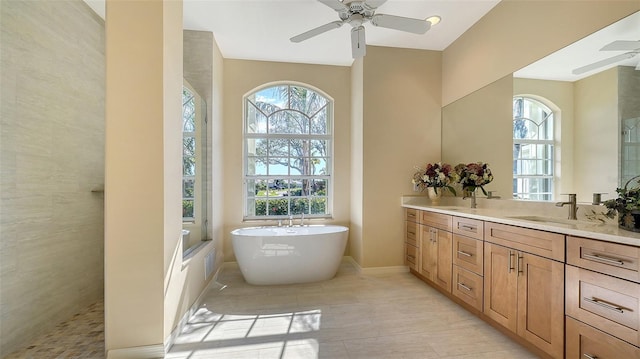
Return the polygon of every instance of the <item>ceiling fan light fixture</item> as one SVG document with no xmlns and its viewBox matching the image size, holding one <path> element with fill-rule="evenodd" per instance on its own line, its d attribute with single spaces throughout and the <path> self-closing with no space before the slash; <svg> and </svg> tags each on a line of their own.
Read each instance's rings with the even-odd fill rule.
<svg viewBox="0 0 640 359">
<path fill-rule="evenodd" d="M 436 15 L 435 16 L 431 16 L 425 19 L 425 21 L 429 22 L 432 25 L 430 26 L 434 26 L 441 22 L 441 17 Z"/>
</svg>

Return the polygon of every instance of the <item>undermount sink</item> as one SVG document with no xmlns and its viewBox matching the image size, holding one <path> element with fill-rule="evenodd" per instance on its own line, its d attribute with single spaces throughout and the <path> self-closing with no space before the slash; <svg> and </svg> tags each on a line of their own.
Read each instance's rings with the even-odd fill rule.
<svg viewBox="0 0 640 359">
<path fill-rule="evenodd" d="M 563 218 L 549 217 L 530 215 L 524 215 L 522 216 L 507 216 L 507 218 L 522 220 L 544 223 L 566 224 L 573 225 L 598 225 L 598 222 L 592 222 L 576 220 L 565 219 Z"/>
</svg>

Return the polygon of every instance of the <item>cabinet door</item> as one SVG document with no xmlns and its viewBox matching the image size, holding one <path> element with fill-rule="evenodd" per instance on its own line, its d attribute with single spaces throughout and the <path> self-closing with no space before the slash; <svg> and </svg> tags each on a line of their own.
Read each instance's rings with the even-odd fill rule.
<svg viewBox="0 0 640 359">
<path fill-rule="evenodd" d="M 555 358 L 562 358 L 564 351 L 564 264 L 538 256 L 519 252 L 517 256 L 516 272 L 518 276 L 518 313 L 517 334 Z"/>
<path fill-rule="evenodd" d="M 516 333 L 517 319 L 517 272 L 515 267 L 516 257 L 516 250 L 485 242 L 484 251 L 484 273 L 485 277 L 484 284 L 484 308 L 483 312 L 489 317 L 498 323 Z"/>
<path fill-rule="evenodd" d="M 445 231 L 437 230 L 436 242 L 435 244 L 437 248 L 436 267 L 434 282 L 439 286 L 451 294 L 452 286 L 451 287 L 452 280 L 452 251 L 453 247 L 452 238 L 452 233 Z"/>
<path fill-rule="evenodd" d="M 435 281 L 436 276 L 437 254 L 437 245 L 436 238 L 438 229 L 427 226 L 421 225 L 420 246 L 420 265 L 419 273 L 423 276 L 431 281 Z"/>
<path fill-rule="evenodd" d="M 452 250 L 453 246 L 452 239 L 452 233 L 428 226 L 422 226 L 420 253 L 420 268 L 419 273 L 448 292 L 451 293 L 452 267 Z"/>
</svg>

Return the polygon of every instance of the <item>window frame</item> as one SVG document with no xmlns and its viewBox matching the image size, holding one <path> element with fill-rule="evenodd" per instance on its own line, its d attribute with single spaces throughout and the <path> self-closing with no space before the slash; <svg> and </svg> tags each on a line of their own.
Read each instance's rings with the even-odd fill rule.
<svg viewBox="0 0 640 359">
<path fill-rule="evenodd" d="M 335 140 L 334 131 L 334 99 L 324 92 L 308 84 L 297 82 L 288 81 L 284 82 L 274 82 L 263 85 L 252 90 L 243 96 L 242 106 L 243 111 L 242 153 L 243 221 L 262 220 L 276 220 L 289 218 L 291 211 L 291 199 L 303 198 L 307 197 L 310 200 L 316 198 L 325 200 L 325 213 L 319 214 L 311 214 L 310 202 L 305 213 L 305 218 L 320 218 L 329 219 L 333 218 L 333 201 L 334 145 Z M 290 100 L 286 107 L 264 116 L 269 123 L 269 117 L 278 112 L 287 111 L 296 112 L 306 117 L 310 125 L 313 118 L 322 111 L 326 110 L 326 134 L 313 134 L 311 125 L 307 126 L 307 130 L 305 134 L 282 133 L 271 133 L 268 124 L 264 133 L 249 132 L 249 106 L 254 106 L 250 100 L 251 96 L 268 89 L 282 86 L 293 87 L 300 87 L 314 92 L 326 100 L 326 104 L 310 115 L 292 107 Z M 295 159 L 290 153 L 286 156 L 250 156 L 248 147 L 250 139 L 306 140 L 310 141 L 317 140 L 327 141 L 326 152 L 323 156 L 314 156 L 309 152 L 308 159 L 319 158 L 325 159 L 326 173 L 317 175 L 291 174 L 291 168 L 288 169 L 288 174 L 249 175 L 249 158 L 255 158 L 262 157 L 268 160 L 270 157 Z M 267 182 L 267 191 L 269 187 L 269 180 L 283 179 L 289 182 L 298 181 L 303 181 L 304 179 L 325 181 L 325 188 L 326 194 L 322 196 L 284 196 L 271 198 L 288 198 L 287 214 L 269 214 L 261 215 L 249 214 L 249 180 L 263 180 Z M 263 199 L 268 202 L 269 195 Z M 253 197 L 257 202 L 258 197 Z"/>
<path fill-rule="evenodd" d="M 514 199 L 542 201 L 553 200 L 556 194 L 556 171 L 558 143 L 556 136 L 556 132 L 558 112 L 548 103 L 543 99 L 537 97 L 526 95 L 516 95 L 512 97 L 514 101 L 519 98 L 525 101 L 533 102 L 547 110 L 549 114 L 545 118 L 543 122 L 548 121 L 551 117 L 551 128 L 546 130 L 552 135 L 550 139 L 536 139 L 521 139 L 515 138 L 515 120 L 520 119 L 536 123 L 536 126 L 540 127 L 542 123 L 538 123 L 528 117 L 522 116 L 516 118 L 514 110 L 512 108 L 512 131 L 514 134 L 512 142 L 512 148 L 514 155 L 512 155 L 513 169 L 512 182 L 513 180 L 512 191 Z M 522 160 L 549 161 L 550 174 L 546 174 L 539 170 L 534 174 L 528 174 L 516 173 L 516 162 Z M 515 157 L 515 148 L 516 144 L 527 145 L 538 145 L 549 146 L 550 150 L 547 157 L 539 157 L 529 158 Z M 527 179 L 536 180 L 549 180 L 549 191 L 543 191 L 535 192 L 527 191 L 517 192 L 516 182 Z M 538 197 L 531 199 L 532 195 Z"/>
</svg>

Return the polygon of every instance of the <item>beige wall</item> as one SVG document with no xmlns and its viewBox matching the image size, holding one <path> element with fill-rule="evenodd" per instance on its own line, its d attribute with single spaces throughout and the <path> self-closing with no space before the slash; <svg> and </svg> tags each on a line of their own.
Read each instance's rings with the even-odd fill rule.
<svg viewBox="0 0 640 359">
<path fill-rule="evenodd" d="M 618 183 L 618 138 L 619 122 L 618 109 L 618 72 L 616 67 L 589 77 L 575 82 L 575 126 L 574 130 L 575 146 L 575 190 L 579 201 L 591 201 L 591 195 L 595 192 L 609 193 L 604 198 L 612 198 Z M 598 175 L 593 175 L 596 167 Z"/>
<path fill-rule="evenodd" d="M 613 0 L 595 1 L 537 1 L 503 0 L 443 52 L 443 69 L 442 104 L 446 105 L 527 65 L 640 9 L 640 1 L 634 0 L 617 1 Z"/>
<path fill-rule="evenodd" d="M 182 256 L 181 239 L 181 132 L 182 46 L 182 1 L 167 2 L 106 2 L 106 87 L 105 252 L 105 345 L 107 351 L 148 345 L 162 350 L 168 329 L 166 317 L 174 313 L 183 286 L 170 282 L 177 258 Z"/>
<path fill-rule="evenodd" d="M 334 99 L 334 154 L 333 177 L 333 219 L 329 222 L 348 225 L 350 212 L 350 118 L 351 112 L 350 71 L 349 67 L 252 61 L 224 59 L 224 158 L 222 167 L 224 171 L 224 206 L 225 262 L 234 260 L 233 251 L 229 231 L 242 226 L 259 225 L 257 221 L 243 223 L 243 192 L 242 188 L 243 172 L 242 152 L 243 114 L 243 96 L 257 87 L 274 81 L 294 81 L 304 83 L 320 89 Z"/>
<path fill-rule="evenodd" d="M 440 160 L 441 112 L 441 52 L 368 46 L 363 65 L 363 141 L 362 145 L 363 159 L 362 189 L 363 193 L 362 250 L 361 267 L 403 266 L 403 211 L 400 205 L 400 196 L 413 194 L 411 180 L 416 165 L 422 165 Z"/>
<path fill-rule="evenodd" d="M 362 263 L 363 259 L 363 200 L 364 196 L 362 182 L 363 184 L 363 112 L 364 108 L 363 103 L 363 57 L 355 60 L 351 68 L 351 137 L 350 141 L 351 157 L 351 201 L 350 205 L 351 209 L 350 214 L 350 247 L 349 251 L 352 258 L 358 263 Z"/>
<path fill-rule="evenodd" d="M 0 358 L 20 348 L 87 306 L 103 298 L 103 194 L 90 192 L 104 186 L 104 23 L 81 1 L 38 2 L 30 1 L 0 1 L 1 57 L 0 136 L 0 194 Z"/>
<path fill-rule="evenodd" d="M 560 140 L 556 146 L 555 160 L 556 161 L 554 193 L 556 193 L 556 199 L 563 199 L 559 194 L 568 193 L 575 193 L 574 180 L 574 153 L 580 151 L 586 153 L 591 152 L 590 148 L 583 147 L 578 149 L 574 149 L 574 86 L 572 82 L 514 78 L 514 82 L 513 95 L 530 96 L 538 99 L 557 112 L 554 118 L 555 122 L 555 138 Z M 511 171 L 507 175 L 511 177 Z M 508 126 L 513 126 L 511 122 Z"/>
<path fill-rule="evenodd" d="M 486 186 L 485 190 L 497 191 L 502 198 L 512 198 L 512 176 L 513 171 L 512 154 L 513 141 L 512 118 L 512 108 L 513 80 L 511 76 L 507 76 L 443 108 L 442 119 L 442 161 L 453 165 L 481 161 L 489 164 L 495 179 Z"/>
</svg>

